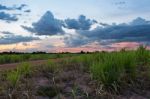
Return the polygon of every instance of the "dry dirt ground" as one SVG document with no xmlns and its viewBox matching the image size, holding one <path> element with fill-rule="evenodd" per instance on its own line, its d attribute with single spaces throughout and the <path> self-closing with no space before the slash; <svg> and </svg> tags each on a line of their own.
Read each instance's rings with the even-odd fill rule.
<svg viewBox="0 0 150 99">
<path fill-rule="evenodd" d="M 4 64 L 0 64 L 0 70 L 3 70 L 14 69 L 18 66 L 19 66 L 21 62 L 17 62 L 19 63 L 14 63 Z M 47 60 L 36 60 L 32 61 L 26 61 L 30 63 L 31 63 L 32 66 L 41 65 L 47 62 Z M 61 58 L 59 59 L 49 59 L 53 61 L 59 61 L 63 59 Z"/>
</svg>

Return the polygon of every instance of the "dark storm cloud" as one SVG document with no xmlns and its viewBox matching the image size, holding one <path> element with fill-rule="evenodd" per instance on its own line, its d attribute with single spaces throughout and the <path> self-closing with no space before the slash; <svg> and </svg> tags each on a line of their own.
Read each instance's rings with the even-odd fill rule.
<svg viewBox="0 0 150 99">
<path fill-rule="evenodd" d="M 10 21 L 17 21 L 18 20 L 17 15 L 12 15 L 4 12 L 0 12 L 0 20 L 4 20 L 9 22 Z"/>
<path fill-rule="evenodd" d="M 55 18 L 54 18 L 53 14 L 49 11 L 47 11 L 40 19 L 39 21 L 32 24 L 32 27 L 21 26 L 24 28 L 24 29 L 36 34 L 37 35 L 51 35 L 64 34 L 64 31 L 62 29 L 62 21 Z"/>
<path fill-rule="evenodd" d="M 114 25 L 109 25 L 105 27 L 98 27 L 92 30 L 77 30 L 78 35 L 76 37 L 75 35 L 66 40 L 65 42 L 72 42 L 68 44 L 70 45 L 69 46 L 75 45 L 75 46 L 79 45 L 86 44 L 94 42 L 98 42 L 104 45 L 105 45 L 116 42 L 146 42 L 150 42 L 150 25 L 149 21 L 145 21 L 147 20 L 141 18 L 137 18 L 128 24 L 122 23 L 124 24 Z M 83 38 L 85 39 L 81 39 L 81 37 Z M 78 36 L 79 35 L 81 36 Z M 82 41 L 83 40 L 85 41 Z"/>
<path fill-rule="evenodd" d="M 80 15 L 78 19 L 69 19 L 69 18 L 65 20 L 65 25 L 64 26 L 69 29 L 83 30 L 89 30 L 91 26 L 95 23 L 97 23 L 95 20 L 87 19 L 86 16 L 82 15 Z"/>
<path fill-rule="evenodd" d="M 29 42 L 35 40 L 41 40 L 39 38 L 30 36 L 27 36 L 15 35 L 14 34 L 9 32 L 4 32 L 8 34 L 0 38 L 0 44 L 14 44 L 24 42 Z"/>
</svg>

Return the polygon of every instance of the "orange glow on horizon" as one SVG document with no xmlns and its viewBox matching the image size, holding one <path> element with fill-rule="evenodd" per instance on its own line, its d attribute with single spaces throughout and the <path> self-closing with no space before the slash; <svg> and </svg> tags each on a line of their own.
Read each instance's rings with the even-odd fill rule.
<svg viewBox="0 0 150 99">
<path fill-rule="evenodd" d="M 118 43 L 114 43 L 108 47 L 95 45 L 80 47 L 71 47 L 73 48 L 67 47 L 55 47 L 46 49 L 46 48 L 40 46 L 42 45 L 35 44 L 31 44 L 33 43 L 26 45 L 28 46 L 23 45 L 22 43 L 18 44 L 4 45 L 0 45 L 0 52 L 7 51 L 12 51 L 27 52 L 40 51 L 55 52 L 53 53 L 57 52 L 55 53 L 64 52 L 70 52 L 74 53 L 83 51 L 86 52 L 102 51 L 113 51 L 117 50 L 116 51 L 120 50 L 124 48 L 130 49 L 134 49 L 138 47 L 141 44 L 134 42 L 122 42 Z M 146 47 L 149 49 L 150 49 L 150 47 Z M 45 49 L 47 50 L 44 50 Z"/>
</svg>

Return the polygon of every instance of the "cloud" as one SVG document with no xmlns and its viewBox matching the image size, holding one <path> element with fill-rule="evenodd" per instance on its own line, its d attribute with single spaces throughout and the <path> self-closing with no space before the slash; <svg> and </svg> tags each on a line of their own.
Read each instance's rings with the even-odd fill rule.
<svg viewBox="0 0 150 99">
<path fill-rule="evenodd" d="M 114 3 L 116 4 L 114 5 L 125 5 L 127 3 L 124 1 L 119 1 Z"/>
<path fill-rule="evenodd" d="M 4 20 L 9 22 L 10 21 L 17 21 L 18 20 L 17 15 L 12 15 L 4 12 L 0 12 L 0 20 Z"/>
<path fill-rule="evenodd" d="M 93 24 L 97 23 L 97 21 L 95 20 L 87 19 L 86 16 L 82 15 L 80 15 L 78 19 L 69 19 L 69 18 L 64 20 L 56 19 L 53 14 L 49 11 L 48 11 L 36 22 L 32 23 L 32 26 L 31 27 L 25 26 L 22 25 L 22 29 L 23 27 L 24 29 L 37 35 L 54 35 L 63 34 L 66 32 L 62 29 L 63 27 L 68 29 L 83 30 L 89 30 Z"/>
<path fill-rule="evenodd" d="M 0 4 L 0 10 L 11 10 L 12 8 L 5 6 Z"/>
<path fill-rule="evenodd" d="M 101 23 L 103 22 L 99 23 L 101 26 L 109 26 L 109 24 L 105 23 Z"/>
<path fill-rule="evenodd" d="M 54 48 L 54 46 L 52 45 L 46 45 L 47 48 Z"/>
<path fill-rule="evenodd" d="M 62 28 L 62 21 L 55 18 L 54 18 L 53 14 L 49 11 L 47 11 L 40 19 L 38 22 L 32 23 L 32 27 L 22 26 L 24 29 L 28 31 L 36 34 L 37 35 L 51 35 L 64 34 L 64 32 Z"/>
<path fill-rule="evenodd" d="M 28 31 L 33 33 L 36 32 L 32 27 L 28 27 L 28 26 L 21 25 L 22 28 Z"/>
<path fill-rule="evenodd" d="M 84 36 L 78 35 L 68 35 L 68 36 L 64 38 L 64 43 L 68 45 L 66 46 L 72 47 L 76 47 L 84 45 L 88 43 L 89 42 L 90 42 L 88 38 Z"/>
<path fill-rule="evenodd" d="M 129 24 L 132 25 L 146 25 L 150 23 L 150 21 L 148 21 L 140 17 L 139 17 L 135 19 Z"/>
<path fill-rule="evenodd" d="M 13 33 L 6 31 L 4 31 L 0 32 L 6 35 L 10 35 L 13 34 Z"/>
<path fill-rule="evenodd" d="M 128 6 L 128 2 L 123 0 L 119 0 L 117 1 L 118 0 L 114 1 L 114 3 L 113 4 L 120 10 L 126 9 Z"/>
<path fill-rule="evenodd" d="M 3 20 L 7 22 L 17 21 L 18 19 L 17 16 L 23 15 L 19 13 L 18 14 L 12 13 L 10 15 L 9 10 L 23 10 L 24 7 L 28 6 L 26 4 L 22 4 L 21 5 L 17 7 L 16 5 L 12 7 L 8 7 L 0 4 L 0 10 L 1 12 L 0 12 L 0 20 Z M 25 12 L 30 12 L 30 10 L 25 10 Z M 5 12 L 6 10 L 7 12 Z M 1 10 L 2 10 L 2 11 Z"/>
<path fill-rule="evenodd" d="M 79 46 L 94 42 L 98 42 L 103 45 L 106 45 L 119 42 L 143 42 L 145 43 L 150 42 L 150 23 L 146 20 L 141 18 L 137 18 L 128 24 L 123 23 L 123 24 L 114 25 L 110 25 L 103 27 L 98 27 L 92 30 L 77 30 L 78 35 L 75 35 L 71 37 L 67 37 L 70 39 L 66 39 L 65 43 L 66 42 L 67 42 L 66 45 L 68 42 L 72 42 L 68 44 L 70 45 L 68 46 Z M 87 39 L 82 39 L 85 38 Z"/>
<path fill-rule="evenodd" d="M 0 38 L 0 44 L 14 44 L 24 42 L 29 42 L 35 40 L 41 40 L 39 38 L 30 36 L 27 36 L 15 35 L 12 33 L 8 32 L 7 35 L 4 36 Z M 8 35 L 8 33 L 9 33 L 9 34 Z"/>
<path fill-rule="evenodd" d="M 28 46 L 29 44 L 25 42 L 23 42 L 22 45 L 24 46 Z"/>
<path fill-rule="evenodd" d="M 21 10 L 28 5 L 24 4 L 21 4 L 19 7 L 15 7 L 14 9 Z"/>
<path fill-rule="evenodd" d="M 32 11 L 28 9 L 29 10 L 25 10 L 24 12 L 29 13 Z"/>
<path fill-rule="evenodd" d="M 80 15 L 78 19 L 69 19 L 69 18 L 65 20 L 65 25 L 64 26 L 69 29 L 83 30 L 88 30 L 91 28 L 91 24 L 92 25 L 97 22 L 95 20 L 87 19 L 86 20 L 86 16 L 82 15 Z"/>
<path fill-rule="evenodd" d="M 22 4 L 18 7 L 14 6 L 12 7 L 8 7 L 4 5 L 0 4 L 0 10 L 21 10 L 28 5 L 24 4 Z"/>
</svg>

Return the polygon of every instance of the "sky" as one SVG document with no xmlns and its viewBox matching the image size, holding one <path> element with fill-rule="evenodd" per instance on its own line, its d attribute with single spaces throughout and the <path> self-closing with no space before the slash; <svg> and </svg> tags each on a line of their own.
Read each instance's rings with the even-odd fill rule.
<svg viewBox="0 0 150 99">
<path fill-rule="evenodd" d="M 81 50 L 86 51 L 117 50 L 124 48 L 135 48 L 142 44 L 149 46 L 150 38 L 150 0 L 60 0 L 0 0 L 0 52 L 7 51 L 34 52 L 33 51 L 59 52 L 80 52 Z"/>
</svg>

